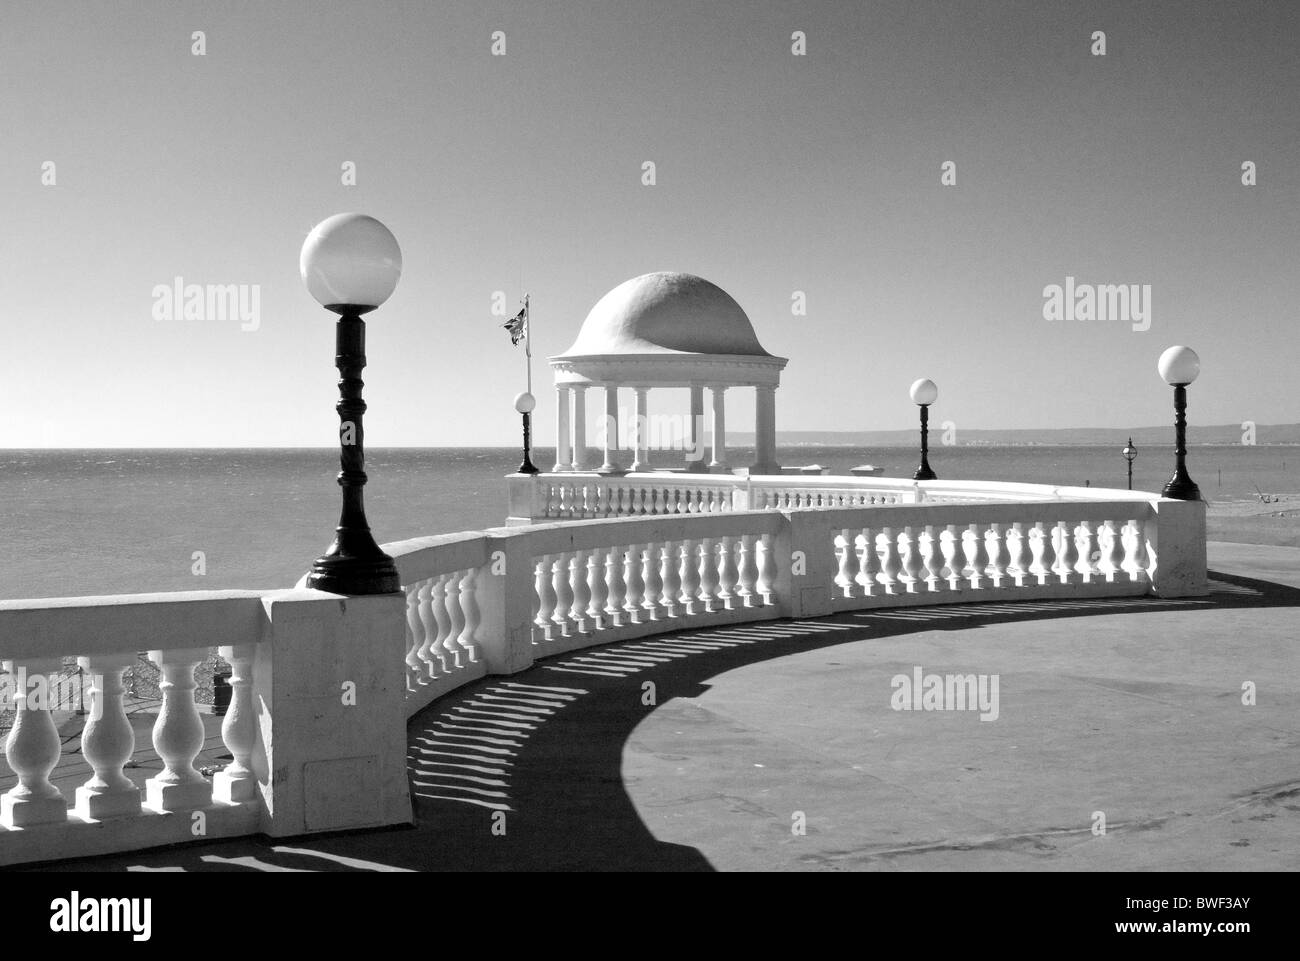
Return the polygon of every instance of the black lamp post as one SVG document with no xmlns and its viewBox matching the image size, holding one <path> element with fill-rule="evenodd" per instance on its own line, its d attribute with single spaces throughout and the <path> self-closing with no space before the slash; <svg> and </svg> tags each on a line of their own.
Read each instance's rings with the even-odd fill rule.
<svg viewBox="0 0 1300 961">
<path fill-rule="evenodd" d="M 523 460 L 516 473 L 527 474 L 537 474 L 541 471 L 531 462 L 531 415 L 535 407 L 535 397 L 529 392 L 523 392 L 515 397 L 515 410 L 521 414 L 523 430 Z"/>
<path fill-rule="evenodd" d="M 1132 491 L 1133 462 L 1137 455 L 1137 452 L 1130 437 L 1127 444 L 1122 453 L 1127 462 L 1128 484 L 1128 489 Z"/>
<path fill-rule="evenodd" d="M 363 382 L 360 375 L 366 364 L 364 315 L 383 303 L 394 290 L 401 271 L 401 253 L 394 235 L 377 219 L 360 214 L 338 214 L 315 226 L 303 246 L 299 265 L 308 291 L 327 309 L 339 315 L 336 325 L 336 365 L 339 371 L 340 469 L 337 480 L 342 490 L 342 509 L 334 540 L 326 553 L 314 562 L 306 580 L 306 587 L 344 595 L 371 595 L 400 592 L 400 580 L 394 561 L 376 544 L 366 519 L 362 491 L 368 477 L 364 471 L 363 416 L 367 406 L 362 398 Z"/>
<path fill-rule="evenodd" d="M 914 480 L 933 480 L 937 479 L 928 462 L 928 408 L 937 398 L 937 387 L 930 379 L 919 379 L 911 385 L 910 394 L 912 401 L 920 407 L 920 433 L 921 455 L 920 463 L 913 476 Z"/>
<path fill-rule="evenodd" d="M 1174 346 L 1167 349 L 1158 360 L 1158 370 L 1163 379 L 1174 388 L 1176 443 L 1175 451 L 1176 463 L 1174 473 L 1161 492 L 1164 497 L 1185 500 L 1201 500 L 1201 495 L 1198 487 L 1192 480 L 1186 468 L 1186 389 L 1198 376 L 1200 369 L 1199 358 L 1193 349 L 1183 346 Z"/>
</svg>

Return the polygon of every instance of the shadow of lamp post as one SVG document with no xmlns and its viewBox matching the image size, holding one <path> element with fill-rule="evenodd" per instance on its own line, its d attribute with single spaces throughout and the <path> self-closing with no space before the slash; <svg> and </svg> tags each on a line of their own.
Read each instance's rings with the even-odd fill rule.
<svg viewBox="0 0 1300 961">
<path fill-rule="evenodd" d="M 342 491 L 342 509 L 334 541 L 324 555 L 315 560 L 305 582 L 309 588 L 345 595 L 370 595 L 397 592 L 401 589 L 395 563 L 376 543 L 366 520 L 362 492 L 367 479 L 364 469 L 363 416 L 366 409 L 361 373 L 365 366 L 365 322 L 360 318 L 386 301 L 396 287 L 402 268 L 401 252 L 393 234 L 375 218 L 358 214 L 337 214 L 322 221 L 308 234 L 300 255 L 300 273 L 309 292 L 324 308 L 339 315 L 336 325 L 336 365 L 339 371 L 340 469 L 337 479 Z"/>
<path fill-rule="evenodd" d="M 535 407 L 536 400 L 530 392 L 522 392 L 516 396 L 514 403 L 515 409 L 522 417 L 523 441 L 523 460 L 516 473 L 524 474 L 536 474 L 541 471 L 532 463 L 530 455 L 531 451 L 531 415 Z"/>
<path fill-rule="evenodd" d="M 910 387 L 911 400 L 920 407 L 920 427 L 921 461 L 913 476 L 913 480 L 933 480 L 937 479 L 928 462 L 928 408 L 937 398 L 937 386 L 930 379 L 918 379 Z"/>
<path fill-rule="evenodd" d="M 1163 352 L 1158 361 L 1158 370 L 1162 378 L 1174 388 L 1175 424 L 1176 430 L 1175 471 L 1162 490 L 1162 497 L 1185 500 L 1201 500 L 1200 490 L 1190 477 L 1186 467 L 1186 389 L 1198 376 L 1200 369 L 1199 357 L 1193 349 L 1183 346 L 1172 346 Z"/>
<path fill-rule="evenodd" d="M 1130 491 L 1133 489 L 1133 462 L 1137 455 L 1137 452 L 1130 435 L 1126 447 L 1121 451 L 1127 462 L 1127 486 Z"/>
</svg>

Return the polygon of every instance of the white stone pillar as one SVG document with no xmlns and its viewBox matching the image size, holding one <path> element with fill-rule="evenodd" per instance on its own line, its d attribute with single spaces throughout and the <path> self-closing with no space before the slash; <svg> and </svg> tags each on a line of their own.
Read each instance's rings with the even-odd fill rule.
<svg viewBox="0 0 1300 961">
<path fill-rule="evenodd" d="M 705 452 L 703 440 L 704 434 L 704 406 L 702 386 L 690 386 L 690 421 L 688 429 L 688 448 L 686 456 L 686 465 L 688 470 L 694 472 L 706 472 Z"/>
<path fill-rule="evenodd" d="M 572 467 L 574 471 L 583 471 L 587 469 L 586 407 L 585 385 L 573 385 L 572 392 L 574 405 L 572 422 L 573 446 Z"/>
<path fill-rule="evenodd" d="M 751 469 L 752 474 L 777 474 L 780 469 L 776 459 L 775 398 L 775 386 L 758 386 L 756 390 L 756 462 Z"/>
<path fill-rule="evenodd" d="M 600 470 L 604 472 L 613 472 L 619 470 L 618 455 L 619 432 L 618 403 L 618 385 L 608 384 L 604 386 L 605 392 L 605 410 L 603 427 L 604 439 L 604 461 Z"/>
<path fill-rule="evenodd" d="M 567 386 L 557 386 L 556 431 L 556 460 L 552 471 L 557 472 L 569 469 L 571 458 L 570 447 L 569 424 L 570 393 Z"/>
<path fill-rule="evenodd" d="M 634 442 L 634 458 L 631 468 L 632 472 L 647 470 L 649 466 L 648 457 L 649 434 L 650 430 L 648 407 L 648 387 L 635 387 L 635 419 Z"/>
<path fill-rule="evenodd" d="M 725 416 L 725 385 L 710 386 L 712 394 L 712 457 L 709 466 L 711 472 L 726 473 L 729 469 L 726 461 Z"/>
</svg>

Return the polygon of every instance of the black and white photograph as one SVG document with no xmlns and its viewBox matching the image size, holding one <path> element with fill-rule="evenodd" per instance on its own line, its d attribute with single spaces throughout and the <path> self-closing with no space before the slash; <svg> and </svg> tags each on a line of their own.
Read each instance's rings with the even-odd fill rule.
<svg viewBox="0 0 1300 961">
<path fill-rule="evenodd" d="M 1269 875 L 1300 870 L 1300 5 L 1290 0 L 3 0 L 0 6 L 0 263 L 6 356 L 0 390 L 0 863 L 5 890 L 39 892 L 29 912 L 2 903 L 8 937 L 163 943 L 207 901 L 243 892 L 251 915 L 279 927 L 274 898 L 316 891 L 456 904 L 491 922 L 485 889 L 380 874 L 855 874 L 855 892 L 946 884 L 1021 893 L 1058 937 L 1240 947 L 1260 933 Z M 926 924 L 925 904 L 905 899 L 895 917 Z"/>
</svg>

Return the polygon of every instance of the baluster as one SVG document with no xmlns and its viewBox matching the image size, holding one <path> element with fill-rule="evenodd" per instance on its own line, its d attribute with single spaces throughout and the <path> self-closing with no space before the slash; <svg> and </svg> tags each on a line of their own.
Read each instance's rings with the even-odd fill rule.
<svg viewBox="0 0 1300 961">
<path fill-rule="evenodd" d="M 419 650 L 424 639 L 419 614 L 419 596 L 420 584 L 417 582 L 405 587 L 406 603 L 407 641 L 408 648 L 405 659 L 407 667 L 407 678 L 406 685 L 408 691 L 416 691 L 426 675 L 424 666 L 419 657 Z"/>
<path fill-rule="evenodd" d="M 1013 526 L 1012 534 L 1015 540 L 1015 547 L 1011 554 L 1016 588 L 1027 586 L 1031 575 L 1031 569 L 1033 560 L 1029 535 L 1022 523 L 1016 522 Z"/>
<path fill-rule="evenodd" d="M 434 644 L 437 638 L 438 628 L 433 614 L 431 597 L 434 589 L 434 578 L 429 578 L 417 583 L 417 614 L 421 627 L 419 635 L 422 639 L 416 653 L 421 665 L 421 680 L 436 678 L 444 674 L 441 661 L 437 659 Z"/>
<path fill-rule="evenodd" d="M 835 552 L 838 559 L 838 571 L 835 578 L 835 582 L 844 598 L 853 598 L 854 581 L 858 571 L 858 559 L 855 542 L 856 536 L 851 530 L 845 529 L 834 537 Z"/>
<path fill-rule="evenodd" d="M 926 582 L 928 591 L 932 593 L 941 592 L 943 588 L 943 584 L 941 574 L 944 567 L 944 561 L 939 540 L 935 535 L 933 525 L 926 525 L 921 535 L 921 547 L 924 564 Z"/>
<path fill-rule="evenodd" d="M 725 610 L 734 610 L 736 597 L 735 590 L 739 579 L 739 575 L 735 555 L 736 539 L 730 536 L 724 536 L 719 541 L 720 568 L 719 573 L 719 583 L 717 598 Z"/>
<path fill-rule="evenodd" d="M 1141 582 L 1146 578 L 1147 558 L 1143 541 L 1141 523 L 1136 519 L 1125 520 L 1122 536 L 1125 546 L 1125 559 L 1122 566 L 1132 582 Z"/>
<path fill-rule="evenodd" d="M 446 582 L 448 575 L 440 573 L 429 580 L 429 611 L 427 616 L 422 606 L 421 612 L 422 620 L 428 631 L 430 622 L 428 618 L 432 618 L 433 627 L 425 658 L 430 664 L 432 677 L 435 661 L 440 676 L 449 676 L 457 667 L 455 657 L 448 652 L 447 640 L 451 632 L 451 619 L 447 612 Z"/>
<path fill-rule="evenodd" d="M 1038 544 L 1036 570 L 1040 585 L 1047 585 L 1052 583 L 1052 577 L 1056 562 L 1055 540 L 1055 522 L 1049 527 L 1044 527 L 1044 522 L 1037 522 L 1034 527 L 1038 535 L 1035 542 Z"/>
<path fill-rule="evenodd" d="M 622 627 L 625 623 L 624 606 L 626 599 L 627 588 L 624 576 L 624 549 L 617 547 L 610 547 L 607 552 L 607 605 L 605 609 L 613 627 Z"/>
<path fill-rule="evenodd" d="M 1141 522 L 1136 522 L 1138 533 L 1138 542 L 1140 561 L 1141 580 L 1153 581 L 1158 569 L 1159 559 L 1158 526 L 1156 516 L 1153 514 Z"/>
<path fill-rule="evenodd" d="M 940 536 L 940 544 L 948 574 L 947 580 L 950 591 L 960 591 L 962 587 L 964 565 L 961 540 L 955 524 L 948 524 Z"/>
<path fill-rule="evenodd" d="M 644 598 L 643 559 L 640 546 L 633 544 L 623 548 L 625 592 L 623 608 L 627 616 L 627 623 L 632 624 L 643 623 L 641 604 Z"/>
<path fill-rule="evenodd" d="M 679 547 L 675 541 L 666 541 L 664 547 L 660 576 L 661 584 L 661 601 L 666 617 L 675 618 L 678 614 L 681 590 Z"/>
<path fill-rule="evenodd" d="M 641 606 L 648 621 L 659 621 L 662 604 L 663 585 L 660 570 L 661 566 L 660 547 L 657 543 L 651 542 L 646 545 L 642 575 L 643 591 L 643 598 Z"/>
<path fill-rule="evenodd" d="M 61 660 L 54 658 L 22 661 L 4 661 L 4 667 L 10 676 L 15 714 L 5 746 L 6 759 L 11 770 L 18 776 L 19 782 L 0 798 L 0 824 L 9 828 L 20 828 L 35 824 L 64 822 L 67 818 L 67 805 L 60 790 L 50 782 L 49 775 L 58 762 L 61 754 L 61 743 L 50 709 L 48 679 L 57 675 L 61 668 Z M 46 677 L 44 703 L 40 702 L 39 688 L 29 693 L 27 683 L 30 675 Z"/>
<path fill-rule="evenodd" d="M 461 583 L 461 571 L 445 575 L 446 609 L 449 619 L 449 632 L 443 642 L 445 649 L 452 658 L 452 662 L 457 669 L 465 668 L 468 662 L 467 651 L 460 646 L 459 639 L 465 628 L 465 613 L 460 603 Z"/>
<path fill-rule="evenodd" d="M 631 490 L 631 513 L 634 515 L 641 515 L 645 513 L 643 500 L 644 490 L 641 486 L 634 486 Z"/>
<path fill-rule="evenodd" d="M 749 608 L 756 606 L 756 593 L 759 575 L 757 561 L 755 554 L 755 537 L 751 535 L 742 535 L 739 542 L 740 557 L 738 595 L 742 600 L 743 606 Z"/>
<path fill-rule="evenodd" d="M 1066 585 L 1072 583 L 1076 577 L 1076 569 L 1079 559 L 1079 552 L 1077 546 L 1077 536 L 1075 530 L 1068 522 L 1064 522 L 1062 526 L 1058 528 L 1060 539 L 1060 547 L 1058 555 L 1058 564 L 1056 570 L 1061 584 Z"/>
<path fill-rule="evenodd" d="M 684 613 L 688 616 L 696 614 L 700 586 L 699 571 L 698 548 L 696 540 L 684 540 L 681 557 L 680 580 L 682 585 L 679 597 Z"/>
<path fill-rule="evenodd" d="M 607 550 L 597 549 L 591 552 L 588 564 L 589 605 L 588 613 L 596 630 L 603 630 L 611 626 L 606 610 L 609 595 L 607 581 Z"/>
<path fill-rule="evenodd" d="M 538 611 L 534 622 L 541 631 L 542 640 L 549 641 L 554 639 L 554 625 L 552 620 L 557 599 L 552 581 L 552 573 L 553 555 L 545 554 L 540 557 L 535 568 L 535 592 L 539 600 Z"/>
<path fill-rule="evenodd" d="M 1108 583 L 1115 582 L 1122 569 L 1124 551 L 1122 539 L 1117 529 L 1116 522 L 1112 519 L 1103 520 L 1098 536 L 1100 556 L 1098 563 L 1098 571 Z"/>
<path fill-rule="evenodd" d="M 719 584 L 716 541 L 712 538 L 705 538 L 702 542 L 702 546 L 700 554 L 699 581 L 699 596 L 703 613 L 712 613 L 716 611 L 715 605 Z"/>
<path fill-rule="evenodd" d="M 654 502 L 653 513 L 657 515 L 666 513 L 665 502 L 665 492 L 664 487 L 660 486 L 655 488 L 654 495 Z"/>
<path fill-rule="evenodd" d="M 465 571 L 460 583 L 460 605 L 463 616 L 463 627 L 457 638 L 457 645 L 465 650 L 470 663 L 478 663 L 479 657 L 476 636 L 480 622 L 480 617 L 476 596 L 478 570 L 473 567 Z"/>
<path fill-rule="evenodd" d="M 1007 572 L 1010 561 L 1010 554 L 1006 540 L 1008 532 L 1006 524 L 991 523 L 985 537 L 986 549 L 990 558 L 986 571 L 995 589 L 1009 586 Z"/>
<path fill-rule="evenodd" d="M 756 547 L 760 547 L 758 592 L 762 598 L 763 606 L 774 606 L 777 601 L 776 592 L 778 580 L 778 572 L 774 537 L 770 534 L 764 534 L 756 543 Z"/>
<path fill-rule="evenodd" d="M 1099 579 L 1101 573 L 1099 564 L 1095 561 L 1093 556 L 1099 549 L 1098 522 L 1082 521 L 1078 529 L 1080 556 L 1078 567 L 1084 583 L 1090 583 Z"/>
<path fill-rule="evenodd" d="M 251 767 L 251 759 L 256 745 L 257 721 L 253 705 L 252 674 L 256 646 L 252 644 L 219 647 L 219 654 L 233 667 L 229 683 L 232 689 L 230 703 L 222 725 L 223 742 L 232 757 L 231 763 L 213 777 L 213 793 L 216 800 L 227 803 L 240 803 L 257 798 L 257 779 Z M 79 790 L 78 795 L 79 814 L 81 797 Z M 138 811 L 138 799 L 133 812 Z"/>
<path fill-rule="evenodd" d="M 570 583 L 570 573 L 571 553 L 561 552 L 554 555 L 552 566 L 552 581 L 556 602 L 550 619 L 557 629 L 559 638 L 570 636 L 570 622 L 569 615 L 574 602 L 573 592 Z"/>
<path fill-rule="evenodd" d="M 882 531 L 884 542 L 884 556 L 882 560 L 880 579 L 885 589 L 885 593 L 892 595 L 899 593 L 901 585 L 899 574 L 902 568 L 897 542 L 897 537 L 892 527 L 884 527 Z"/>
<path fill-rule="evenodd" d="M 905 575 L 904 581 L 907 593 L 916 593 L 920 582 L 923 565 L 918 543 L 912 526 L 904 526 L 903 536 L 904 550 L 902 557 L 902 571 Z"/>
<path fill-rule="evenodd" d="M 579 634 L 589 634 L 595 629 L 587 617 L 591 602 L 591 595 L 589 567 L 589 551 L 583 550 L 574 553 L 571 568 L 571 580 L 573 600 L 571 611 L 571 618 Z"/>
<path fill-rule="evenodd" d="M 212 797 L 212 787 L 192 765 L 203 747 L 206 733 L 193 696 L 196 686 L 194 670 L 207 654 L 206 648 L 149 651 L 149 659 L 160 668 L 161 676 L 159 686 L 162 702 L 152 733 L 153 747 L 164 763 L 163 771 L 145 782 L 147 805 L 156 811 L 165 812 L 190 810 L 210 806 Z"/>
<path fill-rule="evenodd" d="M 967 566 L 969 570 L 968 583 L 972 589 L 983 589 L 986 577 L 986 570 L 988 566 L 988 554 L 985 544 L 983 534 L 977 523 L 970 523 L 963 535 L 963 545 L 966 557 Z"/>
<path fill-rule="evenodd" d="M 863 548 L 857 582 L 862 588 L 862 596 L 867 597 L 877 596 L 880 587 L 878 578 L 881 568 L 877 542 L 878 532 L 870 528 L 864 528 L 862 532 Z M 855 545 L 858 538 L 854 533 Z"/>
<path fill-rule="evenodd" d="M 91 681 L 90 719 L 83 731 L 81 743 L 83 754 L 95 775 L 75 791 L 75 812 L 90 821 L 140 813 L 140 791 L 122 771 L 134 752 L 135 737 L 123 703 L 123 671 L 137 663 L 136 654 L 77 658 L 84 677 Z M 225 723 L 229 723 L 236 706 L 233 701 Z"/>
</svg>

